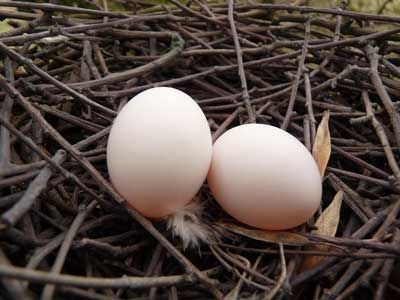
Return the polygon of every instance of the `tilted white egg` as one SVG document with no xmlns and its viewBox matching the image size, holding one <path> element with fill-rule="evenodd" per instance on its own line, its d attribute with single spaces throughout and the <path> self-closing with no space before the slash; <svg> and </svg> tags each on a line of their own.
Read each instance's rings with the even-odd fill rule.
<svg viewBox="0 0 400 300">
<path fill-rule="evenodd" d="M 208 177 L 209 186 L 215 198 L 226 212 L 238 220 L 246 224 L 263 229 L 280 230 L 294 227 L 303 223 L 314 214 L 320 204 L 322 189 L 320 174 L 316 164 L 311 154 L 301 142 L 285 131 L 272 126 L 261 124 L 249 124 L 236 127 L 225 132 L 214 144 L 212 161 Z"/>
<path fill-rule="evenodd" d="M 107 165 L 111 181 L 118 192 L 127 200 L 129 204 L 145 216 L 152 218 L 160 218 L 168 216 L 186 205 L 196 194 L 204 182 L 210 165 L 212 153 L 212 142 L 211 135 L 207 120 L 201 109 L 193 99 L 183 92 L 173 88 L 165 87 L 158 87 L 144 91 L 137 95 L 123 107 L 114 122 L 109 136 L 107 148 Z"/>
</svg>

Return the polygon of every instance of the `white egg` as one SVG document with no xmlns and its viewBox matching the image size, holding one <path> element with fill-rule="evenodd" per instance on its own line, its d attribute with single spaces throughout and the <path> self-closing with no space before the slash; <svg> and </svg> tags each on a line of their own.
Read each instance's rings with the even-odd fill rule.
<svg viewBox="0 0 400 300">
<path fill-rule="evenodd" d="M 171 214 L 185 206 L 197 193 L 205 180 L 210 165 L 212 153 L 212 142 L 211 135 L 207 120 L 201 109 L 191 97 L 179 90 L 167 87 L 157 87 L 145 91 L 137 95 L 123 107 L 114 122 L 109 136 L 107 148 L 107 165 L 111 181 L 115 188 L 128 202 L 132 206 L 145 216 L 152 218 L 161 218 Z"/>
<path fill-rule="evenodd" d="M 301 142 L 285 131 L 272 126 L 260 124 L 249 124 L 236 127 L 225 132 L 214 144 L 212 161 L 208 177 L 208 182 L 213 195 L 225 211 L 238 220 L 246 224 L 263 229 L 280 230 L 294 227 L 303 223 L 314 214 L 320 204 L 322 189 L 320 174 L 317 166 L 311 154 Z"/>
</svg>

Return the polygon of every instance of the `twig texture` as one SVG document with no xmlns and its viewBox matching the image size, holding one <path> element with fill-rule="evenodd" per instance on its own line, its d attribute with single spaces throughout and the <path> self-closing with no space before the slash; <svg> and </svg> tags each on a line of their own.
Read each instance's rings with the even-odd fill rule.
<svg viewBox="0 0 400 300">
<path fill-rule="evenodd" d="M 14 28 L 0 34 L 0 181 L 0 299 L 312 299 L 396 299 L 400 297 L 398 286 L 400 187 L 400 46 L 400 17 L 360 13 L 346 10 L 346 1 L 337 9 L 316 8 L 299 4 L 258 4 L 254 1 L 164 1 L 162 5 L 142 0 L 118 0 L 121 11 L 113 11 L 109 1 L 85 1 L 86 8 L 47 3 L 23 1 L 0 1 L 0 18 Z M 224 234 L 214 245 L 202 245 L 199 251 L 182 250 L 180 243 L 169 233 L 163 221 L 147 219 L 126 204 L 110 183 L 106 163 L 107 138 L 114 119 L 122 107 L 139 92 L 156 86 L 173 86 L 192 96 L 206 115 L 215 141 L 226 131 L 235 126 L 254 122 L 276 126 L 288 131 L 312 150 L 321 118 L 329 110 L 329 126 L 332 152 L 325 173 L 320 211 L 325 209 L 339 189 L 344 194 L 335 238 L 314 234 L 314 217 L 307 224 L 290 232 L 274 233 L 267 243 L 232 234 Z M 205 183 L 198 196 L 207 212 L 204 222 L 234 221 L 217 206 Z M 308 256 L 321 256 L 320 264 L 300 273 L 301 261 Z M 301 237 L 300 245 L 317 244 L 324 247 L 306 248 L 281 241 L 288 236 Z"/>
</svg>

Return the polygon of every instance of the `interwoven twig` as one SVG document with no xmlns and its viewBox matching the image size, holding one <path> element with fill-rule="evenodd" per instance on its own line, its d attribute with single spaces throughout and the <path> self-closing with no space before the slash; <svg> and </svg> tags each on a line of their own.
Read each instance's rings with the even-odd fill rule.
<svg viewBox="0 0 400 300">
<path fill-rule="evenodd" d="M 122 1 L 125 13 L 41 3 L 2 1 L 0 6 L 13 7 L 13 11 L 0 9 L 0 17 L 27 20 L 24 24 L 0 35 L 0 52 L 3 62 L 0 66 L 0 234 L 1 242 L 0 261 L 1 297 L 16 299 L 201 299 L 229 297 L 237 299 L 291 299 L 343 299 L 347 298 L 378 299 L 399 297 L 395 272 L 399 257 L 400 158 L 400 46 L 400 17 L 367 14 L 348 11 L 345 7 L 330 9 L 290 5 L 217 3 L 203 0 L 195 0 L 186 5 L 174 0 L 167 5 L 154 5 L 138 0 Z M 229 128 L 249 122 L 265 123 L 284 128 L 297 137 L 311 150 L 316 134 L 316 126 L 325 110 L 330 110 L 330 127 L 333 151 L 327 171 L 321 209 L 325 208 L 337 190 L 345 191 L 337 237 L 321 237 L 310 233 L 313 222 L 299 229 L 310 242 L 331 245 L 329 252 L 309 250 L 277 243 L 267 244 L 236 236 L 226 236 L 219 245 L 203 245 L 200 252 L 182 251 L 179 242 L 169 235 L 163 222 L 151 222 L 124 204 L 109 182 L 105 161 L 105 146 L 112 121 L 122 106 L 139 92 L 155 86 L 173 86 L 186 92 L 196 100 L 207 116 L 214 140 Z M 210 222 L 230 218 L 215 204 L 205 184 L 200 193 Z M 313 269 L 298 273 L 300 261 L 308 255 L 328 256 Z"/>
</svg>

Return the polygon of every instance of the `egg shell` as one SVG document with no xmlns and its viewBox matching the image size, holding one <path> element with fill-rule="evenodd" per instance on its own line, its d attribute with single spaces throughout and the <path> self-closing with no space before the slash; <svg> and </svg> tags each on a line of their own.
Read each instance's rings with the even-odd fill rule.
<svg viewBox="0 0 400 300">
<path fill-rule="evenodd" d="M 319 170 L 311 154 L 301 142 L 285 131 L 272 126 L 261 124 L 247 124 L 230 129 L 217 139 L 213 147 L 213 156 L 208 178 L 208 183 L 214 197 L 224 210 L 233 217 L 244 223 L 257 228 L 273 230 L 281 230 L 291 228 L 302 224 L 313 215 L 320 205 L 322 186 Z"/>
<path fill-rule="evenodd" d="M 171 214 L 183 207 L 194 197 L 204 182 L 210 165 L 212 153 L 212 142 L 211 135 L 207 120 L 201 109 L 193 99 L 183 92 L 173 88 L 165 87 L 158 87 L 144 91 L 137 95 L 123 107 L 113 123 L 108 140 L 107 151 L 107 164 L 111 182 L 118 192 L 127 200 L 129 204 L 145 216 L 152 218 L 161 218 Z"/>
</svg>

